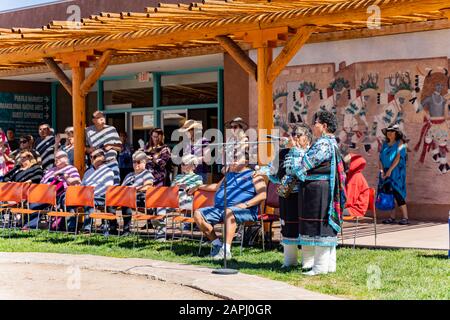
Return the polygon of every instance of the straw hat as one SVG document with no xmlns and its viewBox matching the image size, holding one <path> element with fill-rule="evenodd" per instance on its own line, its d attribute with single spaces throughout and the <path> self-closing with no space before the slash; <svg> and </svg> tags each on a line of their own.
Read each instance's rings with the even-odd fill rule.
<svg viewBox="0 0 450 320">
<path fill-rule="evenodd" d="M 405 134 L 401 131 L 399 125 L 397 124 L 393 124 L 395 125 L 391 125 L 386 128 L 382 129 L 382 133 L 386 136 L 387 136 L 387 132 L 392 131 L 397 133 L 397 140 L 401 140 L 405 141 L 407 140 Z"/>
<path fill-rule="evenodd" d="M 241 127 L 244 131 L 248 129 L 249 126 L 248 125 L 241 117 L 237 117 L 224 124 L 227 129 L 230 129 L 233 124 L 237 124 L 237 125 L 241 126 Z"/>
<path fill-rule="evenodd" d="M 197 121 L 190 119 L 192 120 L 187 120 L 179 130 L 179 131 L 183 132 L 187 132 L 192 129 L 203 129 L 202 123 L 201 121 Z"/>
</svg>

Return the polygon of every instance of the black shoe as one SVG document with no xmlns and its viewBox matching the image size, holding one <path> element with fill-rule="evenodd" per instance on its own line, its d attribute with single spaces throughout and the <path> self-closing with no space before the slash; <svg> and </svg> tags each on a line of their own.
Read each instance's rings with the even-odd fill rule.
<svg viewBox="0 0 450 320">
<path fill-rule="evenodd" d="M 396 220 L 392 218 L 390 218 L 383 220 L 382 223 L 385 224 L 392 224 L 396 223 Z"/>
<path fill-rule="evenodd" d="M 408 225 L 409 223 L 408 219 L 403 218 L 403 219 L 400 220 L 398 224 L 401 225 Z"/>
</svg>

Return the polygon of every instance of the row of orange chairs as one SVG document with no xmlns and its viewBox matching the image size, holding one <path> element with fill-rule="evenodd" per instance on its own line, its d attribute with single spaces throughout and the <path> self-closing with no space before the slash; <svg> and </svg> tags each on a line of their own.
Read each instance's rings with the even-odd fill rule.
<svg viewBox="0 0 450 320">
<path fill-rule="evenodd" d="M 65 200 L 64 211 L 56 211 L 57 200 L 56 193 L 56 189 L 55 185 L 39 184 L 9 183 L 0 183 L 0 202 L 5 202 L 1 206 L 4 208 L 9 207 L 10 212 L 14 214 L 29 215 L 40 211 L 30 209 L 30 205 L 35 204 L 47 204 L 54 209 L 46 212 L 48 217 L 62 217 L 66 218 L 70 217 L 79 216 L 79 213 L 67 212 L 67 207 L 91 207 L 95 209 L 94 192 L 94 187 L 88 186 L 69 186 L 66 191 Z M 150 187 L 147 191 L 145 197 L 145 209 L 166 208 L 174 209 L 180 215 L 174 218 L 174 222 L 187 223 L 194 223 L 193 218 L 183 216 L 181 210 L 179 210 L 178 187 Z M 137 213 L 138 209 L 137 200 L 137 192 L 134 187 L 118 186 L 111 186 L 107 188 L 105 199 L 105 212 L 94 212 L 90 217 L 95 220 L 97 219 L 112 220 L 116 219 L 116 215 L 106 212 L 106 207 L 129 207 Z M 214 205 L 214 193 L 205 191 L 197 191 L 194 196 L 193 210 Z M 132 216 L 132 220 L 137 221 L 162 220 L 167 217 L 164 215 L 150 215 L 145 214 L 136 214 Z M 23 205 L 26 200 L 27 206 Z"/>
</svg>

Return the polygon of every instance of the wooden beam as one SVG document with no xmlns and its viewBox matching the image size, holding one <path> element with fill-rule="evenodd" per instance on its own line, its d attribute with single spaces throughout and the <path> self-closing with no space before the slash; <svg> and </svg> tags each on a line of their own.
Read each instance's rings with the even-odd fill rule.
<svg viewBox="0 0 450 320">
<path fill-rule="evenodd" d="M 85 96 L 89 93 L 89 91 L 101 76 L 108 66 L 113 56 L 114 51 L 112 50 L 106 50 L 102 55 L 96 64 L 94 68 L 90 73 L 88 77 L 84 80 L 80 87 L 81 93 L 84 97 Z"/>
<path fill-rule="evenodd" d="M 273 61 L 268 70 L 267 80 L 269 83 L 273 83 L 280 73 L 295 55 L 303 46 L 307 42 L 309 38 L 316 28 L 315 26 L 306 26 L 298 29 L 296 34 L 288 41 L 277 58 Z"/>
<path fill-rule="evenodd" d="M 258 141 L 263 141 L 267 140 L 266 134 L 271 134 L 271 130 L 273 129 L 273 101 L 272 97 L 273 89 L 273 85 L 267 81 L 267 72 L 269 67 L 272 62 L 273 49 L 269 47 L 261 47 L 257 49 L 258 82 L 257 80 L 258 106 Z M 258 161 L 260 165 L 267 165 L 272 159 L 271 149 L 272 149 L 270 144 L 261 144 L 258 148 Z"/>
<path fill-rule="evenodd" d="M 257 65 L 249 57 L 246 52 L 242 50 L 240 46 L 230 38 L 227 36 L 217 36 L 216 39 L 220 44 L 241 67 L 251 76 L 256 80 L 257 78 Z"/>
<path fill-rule="evenodd" d="M 44 58 L 44 62 L 48 67 L 55 75 L 56 77 L 70 95 L 72 95 L 72 83 L 71 81 L 58 65 L 53 58 Z"/>
<path fill-rule="evenodd" d="M 102 51 L 110 49 L 120 50 L 133 48 L 148 47 L 163 44 L 170 44 L 192 40 L 216 38 L 218 35 L 239 33 L 287 26 L 297 29 L 306 25 L 315 25 L 319 26 L 352 21 L 367 20 L 367 8 L 372 5 L 379 5 L 384 17 L 394 16 L 399 14 L 406 15 L 426 13 L 448 8 L 448 0 L 435 0 L 431 1 L 415 0 L 394 0 L 388 1 L 368 0 L 338 3 L 334 5 L 323 5 L 313 8 L 288 10 L 283 15 L 279 12 L 260 14 L 251 14 L 247 16 L 207 20 L 200 22 L 192 22 L 181 24 L 177 27 L 166 26 L 123 32 L 114 33 L 114 36 L 109 35 L 55 41 L 38 45 L 34 44 L 22 46 L 16 50 L 12 48 L 0 49 L 0 65 L 18 62 L 36 61 L 45 57 L 54 56 L 61 53 L 71 53 L 94 48 Z"/>
<path fill-rule="evenodd" d="M 72 97 L 73 122 L 74 132 L 74 165 L 78 170 L 81 176 L 83 176 L 85 169 L 85 139 L 86 117 L 86 105 L 85 96 L 81 92 L 81 85 L 85 78 L 85 67 L 80 65 L 72 67 L 73 92 Z"/>
</svg>

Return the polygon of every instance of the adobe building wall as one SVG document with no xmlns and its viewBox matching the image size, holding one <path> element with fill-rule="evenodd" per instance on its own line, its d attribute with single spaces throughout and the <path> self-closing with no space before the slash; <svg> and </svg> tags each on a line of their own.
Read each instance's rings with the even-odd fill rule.
<svg viewBox="0 0 450 320">
<path fill-rule="evenodd" d="M 322 108 L 335 112 L 338 118 L 339 129 L 336 135 L 340 144 L 347 146 L 350 152 L 361 154 L 367 161 L 367 166 L 363 173 L 371 187 L 376 188 L 378 179 L 378 167 L 379 149 L 384 140 L 381 130 L 391 124 L 398 123 L 408 138 L 407 181 L 407 200 L 410 218 L 416 220 L 447 221 L 450 205 L 450 130 L 450 118 L 439 124 L 432 124 L 428 130 L 424 119 L 430 119 L 426 110 L 433 101 L 449 98 L 449 56 L 431 56 L 411 59 L 386 59 L 360 60 L 349 64 L 345 61 L 330 58 L 328 62 L 291 65 L 284 69 L 274 84 L 274 124 L 283 130 L 287 129 L 289 124 L 301 121 L 310 123 L 314 113 Z M 256 82 L 249 80 L 250 123 L 257 127 L 257 97 Z M 377 212 L 380 217 L 388 216 L 388 212 Z M 449 115 L 450 109 L 447 101 L 446 107 Z M 440 89 L 439 94 L 432 94 Z M 355 59 L 349 57 L 350 62 Z"/>
</svg>

